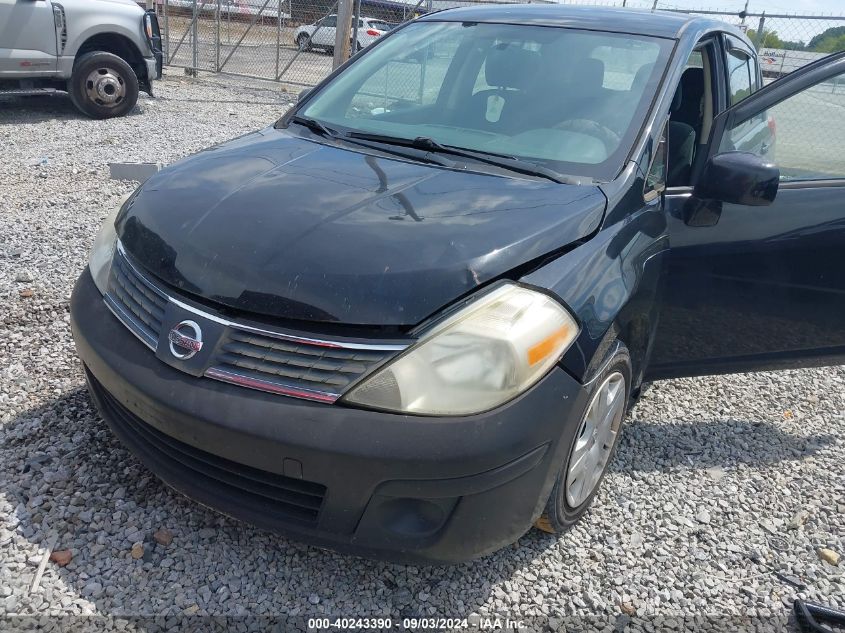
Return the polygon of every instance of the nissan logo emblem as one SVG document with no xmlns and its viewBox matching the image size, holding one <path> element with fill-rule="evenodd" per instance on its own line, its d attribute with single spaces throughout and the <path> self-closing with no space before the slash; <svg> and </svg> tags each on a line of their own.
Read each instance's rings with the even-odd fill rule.
<svg viewBox="0 0 845 633">
<path fill-rule="evenodd" d="M 184 320 L 171 329 L 168 335 L 170 353 L 179 360 L 186 360 L 191 358 L 202 349 L 202 332 L 200 326 L 195 322 L 191 320 Z"/>
</svg>

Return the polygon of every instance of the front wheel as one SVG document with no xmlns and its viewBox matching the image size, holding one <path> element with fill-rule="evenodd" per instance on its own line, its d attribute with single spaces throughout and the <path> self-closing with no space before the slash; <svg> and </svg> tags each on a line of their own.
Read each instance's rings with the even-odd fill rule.
<svg viewBox="0 0 845 633">
<path fill-rule="evenodd" d="M 108 52 L 96 51 L 81 56 L 75 63 L 68 86 L 68 91 L 73 103 L 83 114 L 96 119 L 102 119 L 123 116 L 133 109 L 137 102 L 139 91 L 138 79 L 133 70 L 122 58 Z"/>
<path fill-rule="evenodd" d="M 623 347 L 617 351 L 601 373 L 593 382 L 592 392 L 574 435 L 570 438 L 566 459 L 559 473 L 544 512 L 535 524 L 541 530 L 553 533 L 561 533 L 573 525 L 588 510 L 611 461 L 620 436 L 629 398 L 631 377 L 630 360 L 627 350 Z"/>
</svg>

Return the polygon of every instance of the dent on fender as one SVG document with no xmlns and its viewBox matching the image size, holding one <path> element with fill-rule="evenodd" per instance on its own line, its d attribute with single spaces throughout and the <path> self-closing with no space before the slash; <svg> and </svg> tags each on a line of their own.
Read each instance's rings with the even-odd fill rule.
<svg viewBox="0 0 845 633">
<path fill-rule="evenodd" d="M 602 348 L 618 336 L 622 337 L 631 352 L 636 376 L 643 364 L 649 336 L 657 317 L 656 299 L 659 295 L 663 259 L 668 247 L 665 216 L 658 205 L 650 205 L 609 227 L 605 227 L 592 239 L 521 279 L 526 283 L 546 288 L 557 295 L 577 317 L 582 327 L 581 335 L 563 358 L 562 365 L 580 381 L 587 377 L 590 362 Z"/>
</svg>

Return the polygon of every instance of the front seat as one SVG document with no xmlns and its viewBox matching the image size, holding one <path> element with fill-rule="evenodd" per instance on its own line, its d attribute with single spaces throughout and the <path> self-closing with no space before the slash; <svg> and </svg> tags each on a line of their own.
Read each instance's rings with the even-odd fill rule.
<svg viewBox="0 0 845 633">
<path fill-rule="evenodd" d="M 487 55 L 484 69 L 486 83 L 490 88 L 479 91 L 472 96 L 470 108 L 471 126 L 480 129 L 490 129 L 506 133 L 509 127 L 519 123 L 523 117 L 522 106 L 526 103 L 527 97 L 526 89 L 532 82 L 540 66 L 540 56 L 538 52 L 527 50 L 504 43 L 495 46 Z"/>
<path fill-rule="evenodd" d="M 705 81 L 703 68 L 692 67 L 685 70 L 681 78 L 680 83 L 683 98 L 679 107 L 672 117 L 675 121 L 685 123 L 693 127 L 696 133 L 696 141 L 700 144 L 703 119 L 703 103 L 705 88 L 704 81 Z"/>
<path fill-rule="evenodd" d="M 676 114 L 680 110 L 683 100 L 683 85 L 679 84 L 673 100 L 670 112 L 670 120 L 668 126 L 668 163 L 667 186 L 682 186 L 690 184 L 691 171 L 695 149 L 696 133 L 694 128 L 687 123 L 675 120 Z"/>
<path fill-rule="evenodd" d="M 584 119 L 597 122 L 605 126 L 616 107 L 609 98 L 612 93 L 603 87 L 605 75 L 605 63 L 595 58 L 583 58 L 573 65 L 572 71 L 568 79 L 569 83 L 567 95 L 566 119 L 573 120 Z"/>
</svg>

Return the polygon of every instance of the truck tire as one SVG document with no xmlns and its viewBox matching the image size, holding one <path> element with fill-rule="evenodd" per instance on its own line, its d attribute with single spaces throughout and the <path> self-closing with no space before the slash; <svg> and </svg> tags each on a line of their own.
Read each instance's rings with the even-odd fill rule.
<svg viewBox="0 0 845 633">
<path fill-rule="evenodd" d="M 101 119 L 123 116 L 133 109 L 137 102 L 139 91 L 139 83 L 134 71 L 122 58 L 107 52 L 95 51 L 83 55 L 76 60 L 71 77 L 68 83 L 68 91 L 75 107 L 90 118 Z"/>
<path fill-rule="evenodd" d="M 566 457 L 546 505 L 545 511 L 535 523 L 535 527 L 546 532 L 558 534 L 564 532 L 580 519 L 589 508 L 613 457 L 620 436 L 630 394 L 631 372 L 630 356 L 625 345 L 621 343 L 600 374 L 592 381 L 590 397 L 575 432 L 566 438 L 568 446 Z"/>
</svg>

